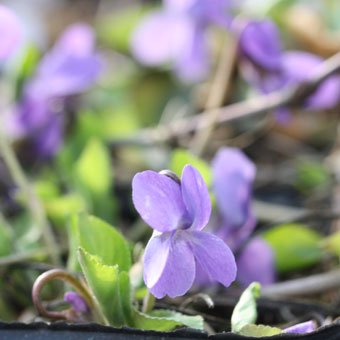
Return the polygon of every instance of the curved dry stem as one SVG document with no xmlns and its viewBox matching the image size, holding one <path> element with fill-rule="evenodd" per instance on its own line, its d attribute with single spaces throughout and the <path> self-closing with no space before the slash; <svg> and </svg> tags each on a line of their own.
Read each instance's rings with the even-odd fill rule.
<svg viewBox="0 0 340 340">
<path fill-rule="evenodd" d="M 32 299 L 35 307 L 38 312 L 41 316 L 46 317 L 51 319 L 66 320 L 68 319 L 68 310 L 60 311 L 49 311 L 45 308 L 40 299 L 40 294 L 44 286 L 48 283 L 54 280 L 60 280 L 66 282 L 75 288 L 75 289 L 81 296 L 89 307 L 91 310 L 95 305 L 93 299 L 87 287 L 80 281 L 68 272 L 64 270 L 60 269 L 52 269 L 42 274 L 38 277 L 34 283 L 32 290 Z"/>
</svg>

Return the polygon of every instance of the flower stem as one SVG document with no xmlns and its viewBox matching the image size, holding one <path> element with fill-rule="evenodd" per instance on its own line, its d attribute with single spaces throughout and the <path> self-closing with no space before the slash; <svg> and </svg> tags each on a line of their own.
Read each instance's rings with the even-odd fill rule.
<svg viewBox="0 0 340 340">
<path fill-rule="evenodd" d="M 155 298 L 148 290 L 147 293 L 145 297 L 144 296 L 142 311 L 144 313 L 148 313 L 152 311 L 154 307 L 155 303 Z"/>
<path fill-rule="evenodd" d="M 52 229 L 46 217 L 45 212 L 38 197 L 29 182 L 11 146 L 3 132 L 1 130 L 0 135 L 0 152 L 7 167 L 17 186 L 24 195 L 24 201 L 29 212 L 39 228 L 48 250 L 50 257 L 54 264 L 59 265 L 61 263 L 58 250 L 58 245 L 54 237 Z"/>
<path fill-rule="evenodd" d="M 87 305 L 94 314 L 96 318 L 100 320 L 104 325 L 110 325 L 106 319 L 101 312 L 96 302 L 93 298 L 87 286 L 83 282 L 79 280 L 70 273 L 64 270 L 58 269 L 52 269 L 42 274 L 38 277 L 34 283 L 32 290 L 32 299 L 35 306 L 37 310 L 40 315 L 52 319 L 59 319 L 68 320 L 68 315 L 67 310 L 61 311 L 47 311 L 40 300 L 40 294 L 44 286 L 48 283 L 54 280 L 60 280 L 66 282 L 74 287 L 79 294 L 85 301 Z"/>
</svg>

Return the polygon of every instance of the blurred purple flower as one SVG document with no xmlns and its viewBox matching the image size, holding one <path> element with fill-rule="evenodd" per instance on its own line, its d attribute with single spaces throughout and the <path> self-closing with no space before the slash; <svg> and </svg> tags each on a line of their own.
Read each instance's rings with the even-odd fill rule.
<svg viewBox="0 0 340 340">
<path fill-rule="evenodd" d="M 247 286 L 255 281 L 260 282 L 262 286 L 268 285 L 274 282 L 276 277 L 275 268 L 274 254 L 272 249 L 266 241 L 259 237 L 254 237 L 249 241 L 241 251 L 237 257 L 238 276 L 237 277 L 238 280 L 242 285 Z"/>
<path fill-rule="evenodd" d="M 263 20 L 261 21 L 235 22 L 234 29 L 239 37 L 239 54 L 241 58 L 241 71 L 246 81 L 253 87 L 264 94 L 279 90 L 289 85 L 300 83 L 306 81 L 313 76 L 313 71 L 323 60 L 319 57 L 309 53 L 296 51 L 284 52 L 282 50 L 279 31 L 276 25 L 271 20 Z M 333 76 L 324 81 L 313 94 L 308 97 L 305 102 L 305 107 L 312 110 L 327 109 L 335 106 L 340 101 L 340 77 Z M 285 121 L 289 115 L 289 111 L 284 108 L 280 108 L 277 112 L 279 121 Z"/>
<path fill-rule="evenodd" d="M 213 189 L 216 199 L 216 203 L 220 217 L 217 224 L 213 228 L 213 232 L 224 240 L 232 250 L 240 252 L 237 257 L 238 271 L 238 279 L 242 284 L 247 285 L 253 281 L 257 281 L 264 285 L 274 282 L 275 276 L 274 255 L 269 245 L 263 240 L 259 238 L 253 238 L 244 246 L 243 250 L 240 249 L 249 238 L 254 229 L 256 222 L 251 206 L 252 190 L 252 186 L 255 176 L 256 169 L 254 164 L 247 158 L 241 150 L 234 148 L 228 148 L 226 147 L 219 150 L 212 161 L 213 183 Z"/>
<path fill-rule="evenodd" d="M 135 175 L 132 184 L 134 205 L 144 221 L 154 229 L 154 233 L 146 247 L 144 257 L 144 280 L 151 293 L 160 299 L 166 295 L 173 297 L 184 295 L 191 287 L 197 275 L 203 272 L 210 280 L 219 282 L 228 287 L 236 277 L 236 266 L 234 257 L 230 249 L 223 241 L 213 234 L 201 231 L 209 221 L 211 210 L 211 204 L 208 190 L 199 172 L 192 165 L 188 165 L 183 168 L 181 184 L 166 176 L 152 171 L 144 171 Z"/>
<path fill-rule="evenodd" d="M 54 46 L 43 58 L 38 65 L 35 76 L 26 85 L 23 91 L 23 96 L 16 109 L 7 122 L 10 135 L 22 138 L 28 138 L 38 154 L 43 157 L 53 156 L 60 146 L 62 142 L 64 119 L 63 114 L 67 106 L 69 96 L 78 94 L 88 89 L 93 83 L 99 74 L 101 67 L 100 59 L 94 50 L 95 40 L 92 29 L 84 24 L 75 24 L 67 29 Z"/>
<path fill-rule="evenodd" d="M 196 82 L 203 79 L 208 75 L 210 63 L 209 60 L 206 32 L 208 26 L 212 24 L 228 28 L 231 21 L 230 10 L 233 5 L 232 0 L 211 0 L 207 1 L 197 0 L 164 0 L 162 9 L 154 12 L 147 16 L 143 22 L 138 26 L 132 38 L 131 46 L 133 54 L 138 61 L 147 66 L 160 66 L 168 63 L 172 63 L 176 74 L 183 82 L 190 83 Z M 158 32 L 162 32 L 161 36 Z"/>
<path fill-rule="evenodd" d="M 75 311 L 79 313 L 85 313 L 88 311 L 88 307 L 84 299 L 77 293 L 72 291 L 69 291 L 64 294 L 64 301 L 70 304 L 74 310 Z"/>
<path fill-rule="evenodd" d="M 212 161 L 212 166 L 213 182 L 212 186 L 216 199 L 216 203 L 220 214 L 222 218 L 221 226 L 218 231 L 220 236 L 225 240 L 228 240 L 228 245 L 233 249 L 237 249 L 243 241 L 247 239 L 255 226 L 256 222 L 251 208 L 252 186 L 256 170 L 255 166 L 238 148 L 228 148 L 226 147 L 219 150 Z"/>
<path fill-rule="evenodd" d="M 12 10 L 3 5 L 0 5 L 0 34 L 1 38 L 0 47 L 0 61 L 6 60 L 15 50 L 18 46 L 22 38 L 22 28 L 20 24 L 19 20 L 15 14 Z"/>
<path fill-rule="evenodd" d="M 317 327 L 314 321 L 311 320 L 309 321 L 297 324 L 283 330 L 284 333 L 293 333 L 300 334 L 309 333 L 315 331 Z"/>
<path fill-rule="evenodd" d="M 305 52 L 291 51 L 283 54 L 282 59 L 282 67 L 283 79 L 286 79 L 286 85 L 306 81 L 313 76 L 313 69 L 316 69 L 323 61 L 323 59 L 315 55 Z M 318 88 L 315 92 L 306 99 L 305 104 L 306 108 L 318 110 L 321 109 L 329 109 L 335 106 L 340 101 L 340 77 L 336 76 L 332 76 L 325 80 Z"/>
</svg>

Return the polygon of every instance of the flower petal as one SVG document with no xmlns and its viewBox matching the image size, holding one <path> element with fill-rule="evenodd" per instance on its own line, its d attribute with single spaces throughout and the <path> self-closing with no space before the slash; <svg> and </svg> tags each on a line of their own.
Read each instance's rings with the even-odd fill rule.
<svg viewBox="0 0 340 340">
<path fill-rule="evenodd" d="M 64 119 L 61 114 L 58 115 L 51 112 L 46 112 L 47 115 L 49 115 L 49 120 L 46 125 L 43 126 L 40 131 L 37 131 L 36 134 L 31 136 L 32 143 L 32 147 L 36 154 L 45 159 L 53 157 L 61 147 L 63 141 Z"/>
<path fill-rule="evenodd" d="M 69 303 L 76 312 L 81 313 L 85 313 L 88 311 L 88 307 L 84 299 L 77 293 L 73 291 L 67 291 L 64 295 L 64 301 Z"/>
<path fill-rule="evenodd" d="M 256 169 L 254 165 L 239 149 L 233 148 L 221 148 L 212 161 L 213 179 L 213 188 L 216 198 L 217 204 L 225 222 L 227 223 L 230 228 L 238 228 L 243 226 L 246 222 L 251 214 L 251 203 L 252 183 L 254 179 Z"/>
<path fill-rule="evenodd" d="M 284 53 L 282 60 L 284 73 L 290 84 L 307 80 L 309 76 L 313 75 L 313 70 L 324 61 L 319 57 L 310 53 L 295 51 Z M 312 95 L 310 95 L 306 102 L 307 107 L 313 109 L 325 109 L 334 107 L 340 100 L 340 78 L 333 76 L 324 81 Z"/>
<path fill-rule="evenodd" d="M 246 23 L 243 22 L 235 29 L 240 31 L 239 46 L 241 54 L 266 70 L 278 70 L 281 62 L 281 48 L 279 32 L 275 24 L 269 20 L 263 20 L 261 21 L 250 21 Z"/>
<path fill-rule="evenodd" d="M 232 251 L 236 251 L 245 240 L 247 240 L 253 231 L 256 224 L 256 219 L 254 215 L 250 212 L 246 221 L 239 228 L 235 228 L 232 224 L 228 224 L 228 221 L 222 219 L 222 222 L 219 222 L 218 226 L 220 227 L 214 230 L 214 234 L 219 237 L 230 247 Z"/>
<path fill-rule="evenodd" d="M 174 61 L 177 57 L 187 45 L 188 37 L 190 38 L 191 26 L 189 21 L 186 16 L 174 15 L 165 11 L 157 11 L 147 16 L 137 28 L 132 38 L 131 44 L 132 52 L 136 59 L 143 64 L 149 66 L 159 66 Z M 163 32 L 160 36 L 159 32 Z"/>
<path fill-rule="evenodd" d="M 229 247 L 219 238 L 213 234 L 199 231 L 188 231 L 190 242 L 195 259 L 201 269 L 206 273 L 209 278 L 209 281 L 217 281 L 227 287 L 235 280 L 237 270 L 234 256 Z"/>
<path fill-rule="evenodd" d="M 68 51 L 75 55 L 82 56 L 87 55 L 93 52 L 95 45 L 95 35 L 93 29 L 88 25 L 84 23 L 77 23 L 68 27 L 61 36 L 56 43 L 53 50 L 62 50 L 66 52 Z"/>
<path fill-rule="evenodd" d="M 207 48 L 207 44 L 204 33 L 202 27 L 196 25 L 192 25 L 191 30 L 188 34 L 187 45 L 180 52 L 176 59 L 175 70 L 177 75 L 183 82 L 188 83 L 193 83 L 198 82 L 204 79 L 208 74 L 209 68 L 210 66 L 208 53 Z"/>
<path fill-rule="evenodd" d="M 283 330 L 283 333 L 291 333 L 300 334 L 309 333 L 315 331 L 317 328 L 315 322 L 312 320 L 310 320 L 308 321 L 294 325 Z"/>
<path fill-rule="evenodd" d="M 191 165 L 187 165 L 183 168 L 181 181 L 181 187 L 183 199 L 188 212 L 192 221 L 190 229 L 194 230 L 200 230 L 204 228 L 209 221 L 210 216 L 211 212 L 211 203 L 209 194 L 208 189 L 202 177 L 198 171 Z"/>
<path fill-rule="evenodd" d="M 7 59 L 14 51 L 18 46 L 22 38 L 23 32 L 19 20 L 13 11 L 3 5 L 0 5 L 0 34 L 1 38 L 0 53 L 0 61 Z"/>
<path fill-rule="evenodd" d="M 85 90 L 92 85 L 102 68 L 102 63 L 100 58 L 94 51 L 94 34 L 91 28 L 84 24 L 77 24 L 69 27 L 64 33 L 49 53 L 47 53 L 41 61 L 37 70 L 37 74 L 30 87 L 34 87 L 37 92 L 44 96 L 61 96 L 77 94 Z M 45 84 L 49 84 L 48 88 Z"/>
<path fill-rule="evenodd" d="M 191 250 L 183 236 L 186 231 L 177 231 L 170 233 L 165 233 L 159 236 L 152 237 L 147 245 L 144 256 L 144 280 L 151 293 L 157 298 L 161 298 L 167 295 L 170 297 L 183 296 L 191 287 L 195 277 L 195 261 Z"/>
<path fill-rule="evenodd" d="M 171 231 L 175 229 L 190 225 L 190 220 L 184 204 L 182 198 L 180 185 L 173 180 L 166 176 L 150 170 L 138 173 L 134 177 L 132 183 L 132 196 L 135 207 L 144 221 L 154 229 L 161 232 Z"/>
<path fill-rule="evenodd" d="M 244 286 L 248 286 L 252 282 L 256 281 L 260 283 L 264 286 L 275 282 L 275 263 L 274 254 L 272 249 L 266 241 L 259 237 L 255 237 L 245 247 L 237 259 L 238 274 L 237 278 Z"/>
</svg>

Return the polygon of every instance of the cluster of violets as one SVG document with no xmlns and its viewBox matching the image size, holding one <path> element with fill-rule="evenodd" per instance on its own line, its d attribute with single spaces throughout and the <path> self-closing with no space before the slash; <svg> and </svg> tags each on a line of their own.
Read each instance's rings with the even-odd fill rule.
<svg viewBox="0 0 340 340">
<path fill-rule="evenodd" d="M 62 141 L 65 122 L 65 117 L 64 113 L 68 111 L 72 96 L 79 94 L 89 89 L 99 75 L 102 63 L 98 54 L 95 50 L 95 37 L 92 28 L 85 24 L 79 23 L 68 27 L 49 52 L 45 54 L 38 64 L 34 74 L 25 84 L 22 91 L 22 95 L 17 104 L 2 117 L 2 123 L 8 136 L 13 139 L 24 139 L 28 140 L 33 151 L 43 158 L 48 158 L 54 155 L 61 145 Z M 8 57 L 20 42 L 21 28 L 18 19 L 9 9 L 0 6 L 0 31 L 2 35 L 2 41 L 0 53 L 1 59 Z"/>
<path fill-rule="evenodd" d="M 255 280 L 264 286 L 275 282 L 275 267 L 274 254 L 271 248 L 267 242 L 259 236 L 251 237 L 256 225 L 256 220 L 253 212 L 251 203 L 252 199 L 252 187 L 256 172 L 256 167 L 249 158 L 240 150 L 236 148 L 225 147 L 219 150 L 212 161 L 213 184 L 212 189 L 216 199 L 216 203 L 218 210 L 210 224 L 212 232 L 217 235 L 225 241 L 236 255 L 238 272 L 237 279 L 242 285 L 246 286 Z"/>
<path fill-rule="evenodd" d="M 218 213 L 209 225 L 206 231 L 202 231 L 209 223 L 212 208 L 208 189 L 198 171 L 190 165 L 184 166 L 181 179 L 152 171 L 146 171 L 136 174 L 132 184 L 134 205 L 144 221 L 155 230 L 146 248 L 144 258 L 144 276 L 145 282 L 151 293 L 160 299 L 166 295 L 173 297 L 185 294 L 194 283 L 201 285 L 218 282 L 227 287 L 236 279 L 236 264 L 237 262 L 239 282 L 245 285 L 256 280 L 264 285 L 273 282 L 275 277 L 274 256 L 270 246 L 260 237 L 249 239 L 256 223 L 251 208 L 252 181 L 255 175 L 255 166 L 240 150 L 232 148 L 223 148 L 217 154 L 212 162 L 213 176 L 213 188 L 218 208 Z"/>
<path fill-rule="evenodd" d="M 255 174 L 255 166 L 240 150 L 233 148 L 222 148 L 213 159 L 212 166 L 214 179 L 213 188 L 218 208 L 218 217 L 209 225 L 212 208 L 208 189 L 198 170 L 189 164 L 184 167 L 180 179 L 170 171 L 157 172 L 148 170 L 135 174 L 132 184 L 134 205 L 144 221 L 154 230 L 153 234 L 146 247 L 144 255 L 144 280 L 150 292 L 157 298 L 182 296 L 195 284 L 199 285 L 218 282 L 227 287 L 237 278 L 241 283 L 246 284 L 256 280 L 266 284 L 273 282 L 275 275 L 273 252 L 268 244 L 259 237 L 249 238 L 256 224 L 251 208 L 251 198 L 252 184 Z M 311 320 L 285 328 L 282 332 L 300 334 L 312 332 L 317 328 L 315 322 Z M 77 307 L 74 301 L 70 299 L 73 308 Z M 202 231 L 209 223 L 208 231 Z M 235 258 L 233 252 L 238 253 Z"/>
<path fill-rule="evenodd" d="M 163 8 L 147 16 L 137 28 L 133 36 L 131 44 L 132 53 L 138 61 L 147 66 L 159 66 L 171 63 L 178 78 L 187 83 L 192 83 L 205 79 L 209 74 L 210 64 L 208 40 L 209 28 L 215 26 L 224 28 L 237 38 L 238 44 L 238 58 L 242 76 L 253 88 L 261 93 L 266 94 L 283 88 L 290 84 L 296 84 L 307 80 L 322 61 L 320 57 L 310 53 L 298 51 L 283 51 L 279 30 L 275 23 L 267 19 L 259 20 L 248 20 L 237 17 L 233 20 L 232 13 L 236 8 L 235 2 L 228 0 L 202 1 L 198 0 L 163 0 Z M 326 109 L 334 107 L 340 100 L 340 78 L 333 76 L 323 82 L 315 92 L 307 98 L 304 106 L 308 109 Z M 286 122 L 289 114 L 285 108 L 281 108 L 277 110 L 278 121 Z M 158 35 L 162 31 L 162 38 Z"/>
</svg>

